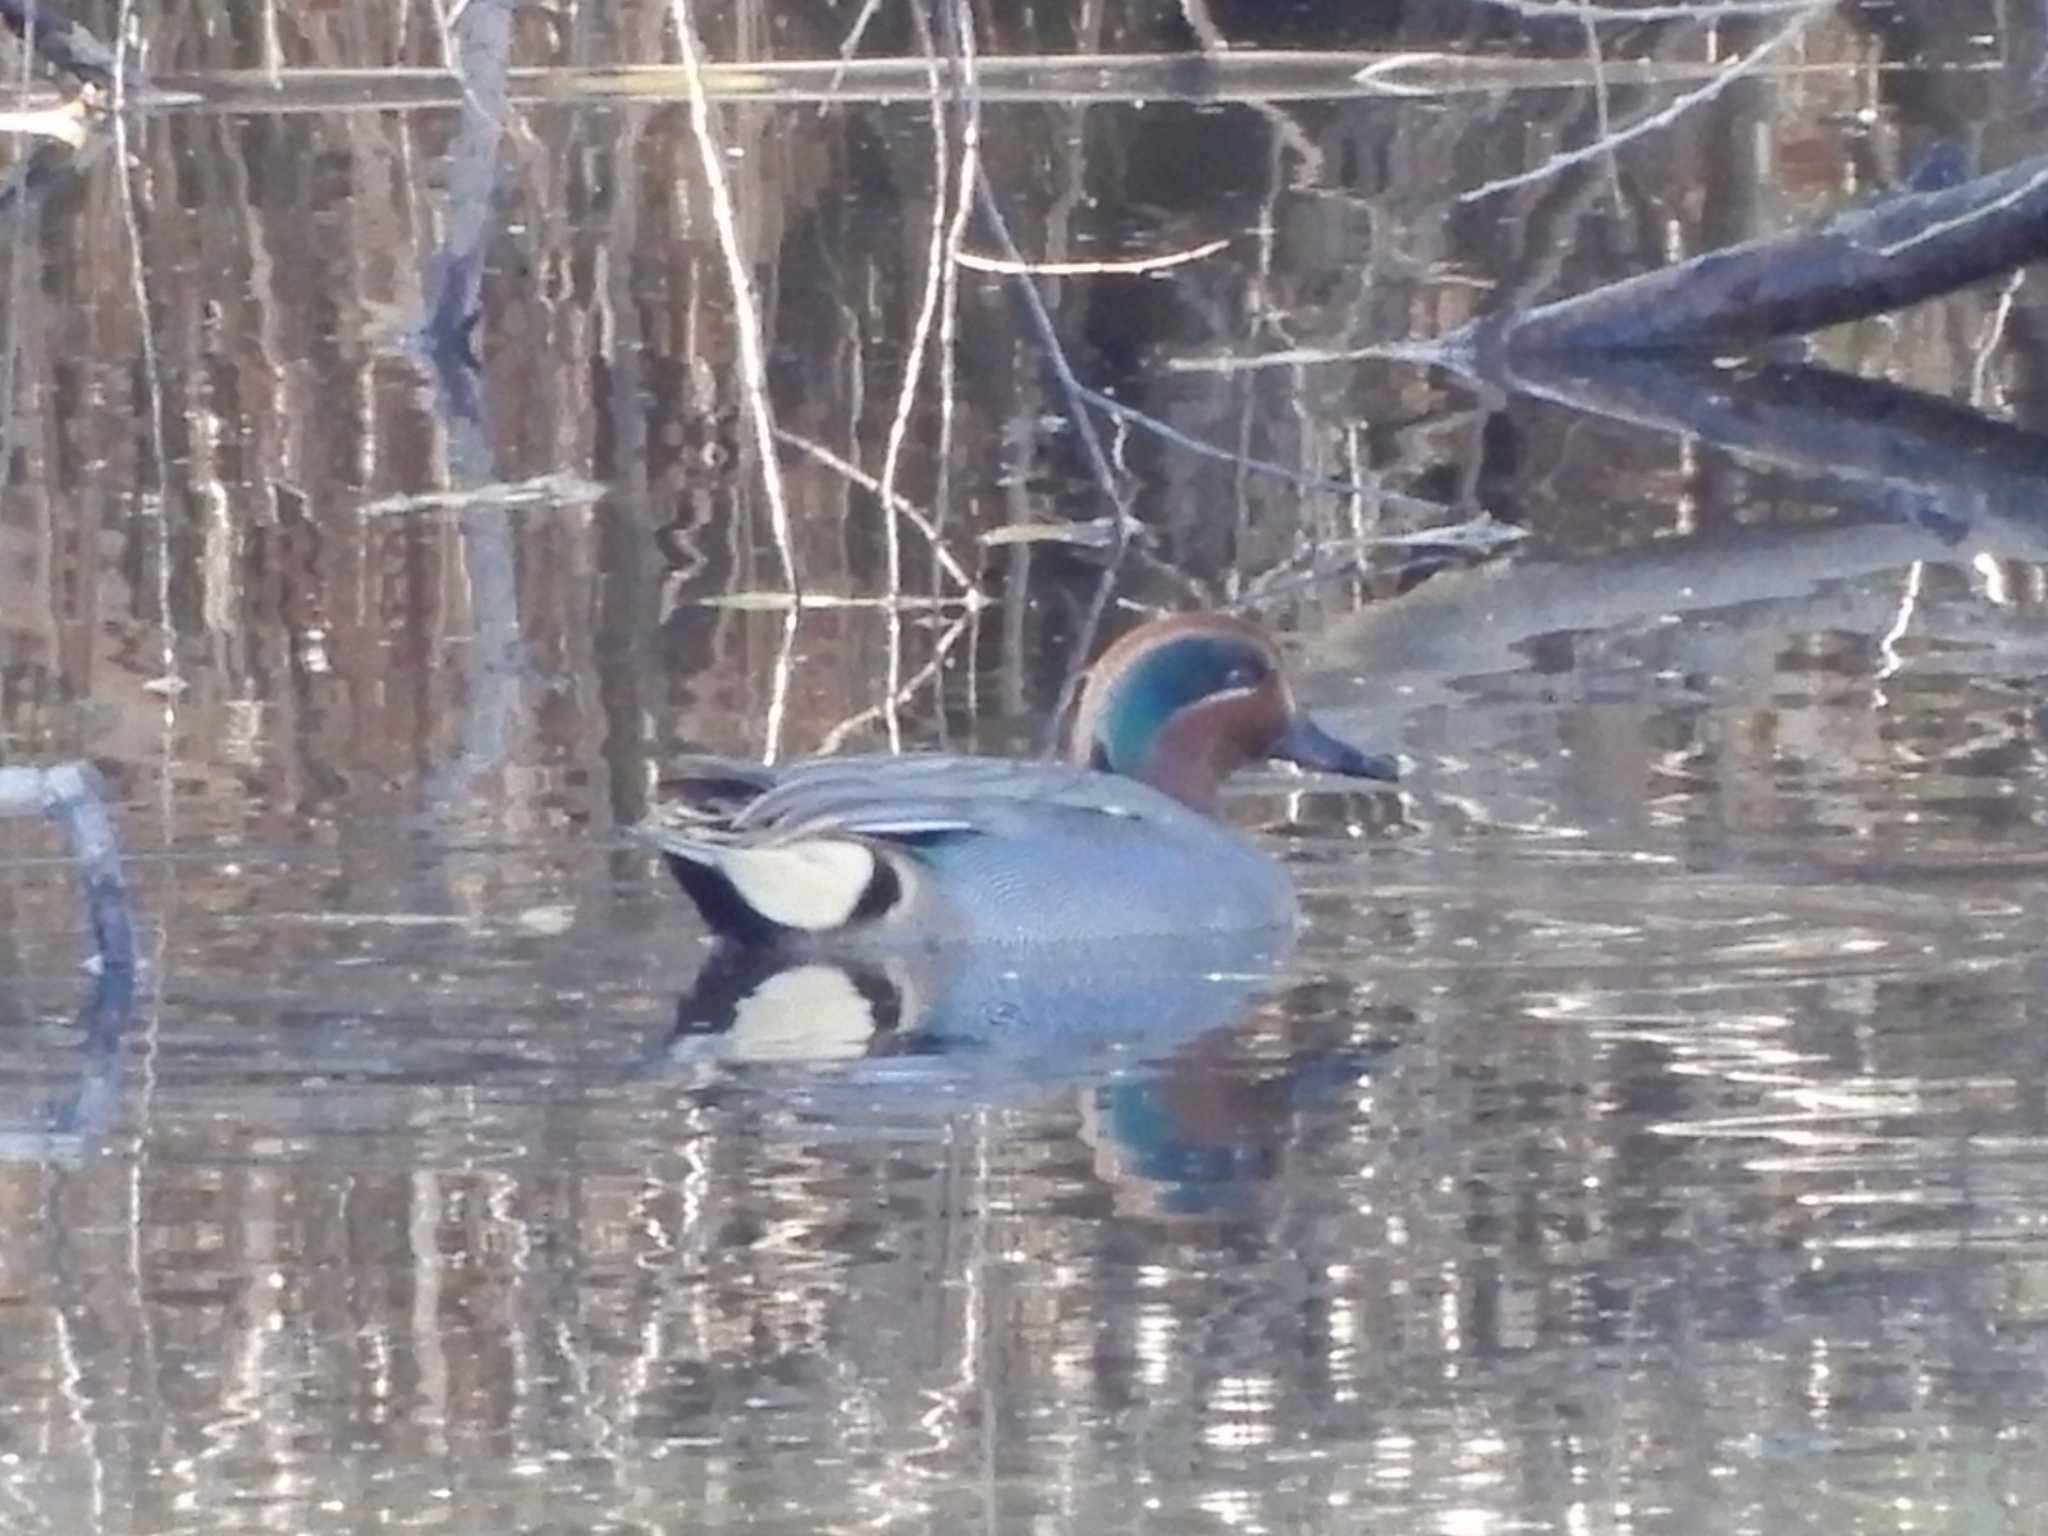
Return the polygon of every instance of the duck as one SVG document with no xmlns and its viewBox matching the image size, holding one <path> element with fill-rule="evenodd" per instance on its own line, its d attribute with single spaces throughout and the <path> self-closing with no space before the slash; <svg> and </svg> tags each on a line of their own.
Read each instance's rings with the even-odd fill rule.
<svg viewBox="0 0 2048 1536">
<path fill-rule="evenodd" d="M 1204 613 L 1153 618 L 1111 644 L 1089 671 L 1061 762 L 935 753 L 830 755 L 768 765 L 717 757 L 685 758 L 665 785 L 674 802 L 641 828 L 716 937 L 733 945 L 799 952 L 983 945 L 1023 947 L 1292 929 L 1297 909 L 1290 879 L 1262 847 L 1219 817 L 1222 786 L 1239 768 L 1267 759 L 1360 780 L 1397 781 L 1397 760 L 1334 737 L 1296 704 L 1274 642 L 1252 623 L 1230 615 Z"/>
</svg>

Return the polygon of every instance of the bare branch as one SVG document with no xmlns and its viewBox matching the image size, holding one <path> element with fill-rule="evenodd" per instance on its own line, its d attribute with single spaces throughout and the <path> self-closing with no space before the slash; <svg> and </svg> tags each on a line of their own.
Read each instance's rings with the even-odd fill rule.
<svg viewBox="0 0 2048 1536">
<path fill-rule="evenodd" d="M 886 703 L 872 705 L 844 719 L 825 734 L 817 748 L 820 755 L 837 752 L 852 733 L 905 703 L 923 686 L 939 676 L 949 654 L 968 630 L 971 613 L 954 619 L 942 634 L 932 657 L 893 692 Z"/>
<path fill-rule="evenodd" d="M 794 448 L 884 501 L 888 511 L 912 525 L 930 542 L 937 562 L 964 590 L 977 591 L 974 579 L 944 546 L 938 528 L 916 505 L 828 447 L 779 426 L 776 430 L 777 440 Z"/>
<path fill-rule="evenodd" d="M 1589 25 L 1625 25 L 1656 21 L 1691 21 L 1710 22 L 1735 17 L 1794 12 L 1807 8 L 1813 0 L 1705 0 L 1692 4 L 1662 4 L 1638 6 L 1610 6 L 1595 4 L 1588 0 L 1479 0 L 1485 4 L 1531 18 L 1581 21 Z"/>
<path fill-rule="evenodd" d="M 733 294 L 744 390 L 754 431 L 764 492 L 768 501 L 771 527 L 790 592 L 802 593 L 794 556 L 792 527 L 774 446 L 774 416 L 768 393 L 758 305 L 740 241 L 722 154 L 702 78 L 701 48 L 691 13 L 692 0 L 670 0 L 669 11 L 688 81 L 692 128 L 713 203 L 713 217 Z"/>
<path fill-rule="evenodd" d="M 1458 195 L 1456 202 L 1471 203 L 1498 193 L 1545 180 L 1596 156 L 1609 154 L 1620 145 L 1670 126 L 1687 112 L 1720 94 L 1736 81 L 1756 71 L 1771 55 L 1799 39 L 1810 25 L 1831 6 L 1828 0 L 1812 0 L 1783 27 L 1749 52 L 1734 59 L 1701 88 L 1681 94 L 1662 109 L 1589 144 L 1560 153 L 1520 173 L 1481 184 Z"/>
</svg>

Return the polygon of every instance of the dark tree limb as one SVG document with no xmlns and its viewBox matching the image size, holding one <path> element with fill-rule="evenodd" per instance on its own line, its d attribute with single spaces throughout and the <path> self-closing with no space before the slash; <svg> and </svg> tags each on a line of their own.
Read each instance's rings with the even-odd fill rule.
<svg viewBox="0 0 2048 1536">
<path fill-rule="evenodd" d="M 1703 355 L 1585 354 L 1519 358 L 1513 368 L 1488 375 L 1498 386 L 1605 418 L 1715 446 L 1754 463 L 1798 476 L 1850 514 L 1916 523 L 1951 546 L 1967 538 L 1987 548 L 2035 559 L 2048 552 L 2048 439 L 1963 405 L 1898 385 L 1804 364 L 1765 363 L 1728 370 Z"/>
<path fill-rule="evenodd" d="M 1837 214 L 1811 229 L 1749 242 L 1525 312 L 1489 319 L 1456 338 L 1456 345 L 1513 357 L 1570 351 L 1735 350 L 1893 311 L 2005 273 L 2048 254 L 2048 156 L 2036 156 L 1993 174 L 1935 190 L 1911 191 Z"/>
<path fill-rule="evenodd" d="M 1715 613 L 1719 623 L 1680 631 L 1674 664 L 1713 669 L 1714 634 L 1729 628 L 1787 637 L 1827 627 L 1882 633 L 1897 602 L 1894 575 L 1915 561 L 1955 562 L 1960 551 L 2028 562 L 2048 561 L 2048 439 L 1941 398 L 1801 364 L 1724 370 L 1702 355 L 1582 353 L 1523 359 L 1492 383 L 1603 418 L 1714 446 L 1751 467 L 1789 476 L 1814 500 L 1834 504 L 1837 517 L 1772 525 L 1732 522 L 1683 537 L 1593 554 L 1519 559 L 1449 572 L 1366 609 L 1318 638 L 1309 655 L 1316 669 L 1345 677 L 1347 705 L 1327 712 L 1333 724 L 1393 733 L 1419 712 L 1462 707 L 1470 677 L 1527 670 L 1529 642 L 1563 631 L 1602 633 L 1646 623 L 1650 615 Z M 1989 605 L 1961 604 L 1920 613 L 1915 631 L 1997 644 L 2003 653 L 2048 654 L 2048 642 Z"/>
</svg>

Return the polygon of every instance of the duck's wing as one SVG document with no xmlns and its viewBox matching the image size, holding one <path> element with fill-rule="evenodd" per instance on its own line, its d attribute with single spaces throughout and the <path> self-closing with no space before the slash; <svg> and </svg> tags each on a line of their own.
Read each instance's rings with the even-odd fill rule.
<svg viewBox="0 0 2048 1536">
<path fill-rule="evenodd" d="M 773 788 L 779 773 L 775 767 L 750 761 L 703 754 L 689 754 L 673 759 L 655 787 L 662 802 L 661 819 L 667 822 L 703 827 L 727 825 L 744 807 Z"/>
<path fill-rule="evenodd" d="M 643 829 L 714 928 L 749 942 L 771 941 L 794 932 L 823 935 L 876 920 L 895 910 L 918 880 L 912 863 L 921 844 L 977 835 L 1031 837 L 1052 817 L 1100 815 L 1170 820 L 1194 814 L 1138 782 L 1072 766 L 936 754 L 813 759 L 781 767 L 699 760 L 690 776 L 704 788 L 682 811 Z"/>
<path fill-rule="evenodd" d="M 916 754 L 896 757 L 869 756 L 807 760 L 781 772 L 771 788 L 742 808 L 732 820 L 732 830 L 757 841 L 778 843 L 834 833 L 905 840 L 945 833 L 1004 832 L 1014 830 L 1019 817 L 1053 810 L 1158 819 L 1186 814 L 1176 803 L 1136 781 L 1071 765 L 939 754 Z"/>
<path fill-rule="evenodd" d="M 1160 820 L 1181 813 L 1175 803 L 1133 780 L 1064 764 L 927 753 L 898 756 L 860 755 L 811 759 L 779 766 L 713 757 L 679 759 L 659 786 L 668 801 L 659 821 L 690 836 L 771 844 L 836 833 L 891 839 L 911 839 L 944 833 L 1009 830 L 1020 809 L 1062 809 Z"/>
</svg>

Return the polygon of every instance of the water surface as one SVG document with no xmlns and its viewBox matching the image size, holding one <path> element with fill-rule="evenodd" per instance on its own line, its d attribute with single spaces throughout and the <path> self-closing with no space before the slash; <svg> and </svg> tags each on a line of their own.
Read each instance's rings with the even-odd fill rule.
<svg viewBox="0 0 2048 1536">
<path fill-rule="evenodd" d="M 1892 400 L 1883 419 L 1924 468 L 1859 469 L 1845 408 L 1796 454 L 1712 425 L 1590 405 L 1387 359 L 1216 371 L 1217 361 L 1408 342 L 1876 194 L 1957 141 L 1987 170 L 2027 153 L 2039 25 L 1992 5 L 1829 11 L 1762 69 L 1617 153 L 1462 202 L 1599 128 L 1582 34 L 1449 7 L 1216 19 L 1238 42 L 1554 59 L 1558 81 L 1271 99 L 1257 89 L 992 100 L 979 125 L 990 177 L 1026 255 L 1068 262 L 1225 247 L 1162 272 L 1042 278 L 1046 307 L 1082 380 L 1270 474 L 1098 417 L 1144 535 L 1118 567 L 1105 633 L 1148 611 L 1242 602 L 1287 639 L 1308 702 L 1409 769 L 1393 795 L 1257 775 L 1230 809 L 1290 865 L 1307 919 L 1289 954 L 1026 978 L 1103 1002 L 1095 1028 L 1052 1044 L 862 1053 L 844 1030 L 724 1052 L 695 985 L 708 948 L 682 897 L 628 836 L 673 751 L 1028 750 L 1042 737 L 1105 564 L 1101 549 L 1028 536 L 1107 511 L 1028 316 L 1001 274 L 960 271 L 949 427 L 928 351 L 895 474 L 938 537 L 901 525 L 896 590 L 877 500 L 801 444 L 781 445 L 793 561 L 812 606 L 792 608 L 747 412 L 733 303 L 686 103 L 521 101 L 489 142 L 458 106 L 302 98 L 154 112 L 9 214 L 4 295 L 8 471 L 0 497 L 0 761 L 94 760 L 115 797 L 145 939 L 143 990 L 117 1057 L 94 1045 L 78 892 L 49 828 L 0 825 L 0 1527 L 46 1532 L 916 1530 L 1537 1532 L 2039 1531 L 2047 1498 L 2048 1064 L 2043 1027 L 2043 565 L 2034 483 L 2041 344 L 2032 282 L 1990 287 L 1822 339 L 1818 360 L 1982 415 L 1963 447 Z M 921 311 L 935 209 L 932 111 L 856 97 L 722 106 L 723 157 L 762 304 L 770 393 L 785 431 L 880 475 Z M 178 72 L 438 61 L 420 16 L 367 39 L 325 10 L 267 32 L 255 6 L 221 34 L 164 22 L 152 62 Z M 1671 25 L 1606 36 L 1616 66 L 1672 62 L 1673 84 L 1609 81 L 1614 119 L 1652 113 L 1785 23 L 1768 15 L 1718 36 Z M 593 66 L 664 59 L 660 17 L 583 11 L 513 30 L 514 63 Z M 996 6 L 986 52 L 1187 50 L 1179 19 L 1013 16 Z M 714 56 L 830 57 L 846 18 L 698 8 Z M 463 249 L 480 261 L 475 378 L 434 369 L 418 327 Z M 1491 562 L 1363 542 L 1486 511 L 1529 537 Z M 870 51 L 917 53 L 886 13 Z"/>
</svg>

